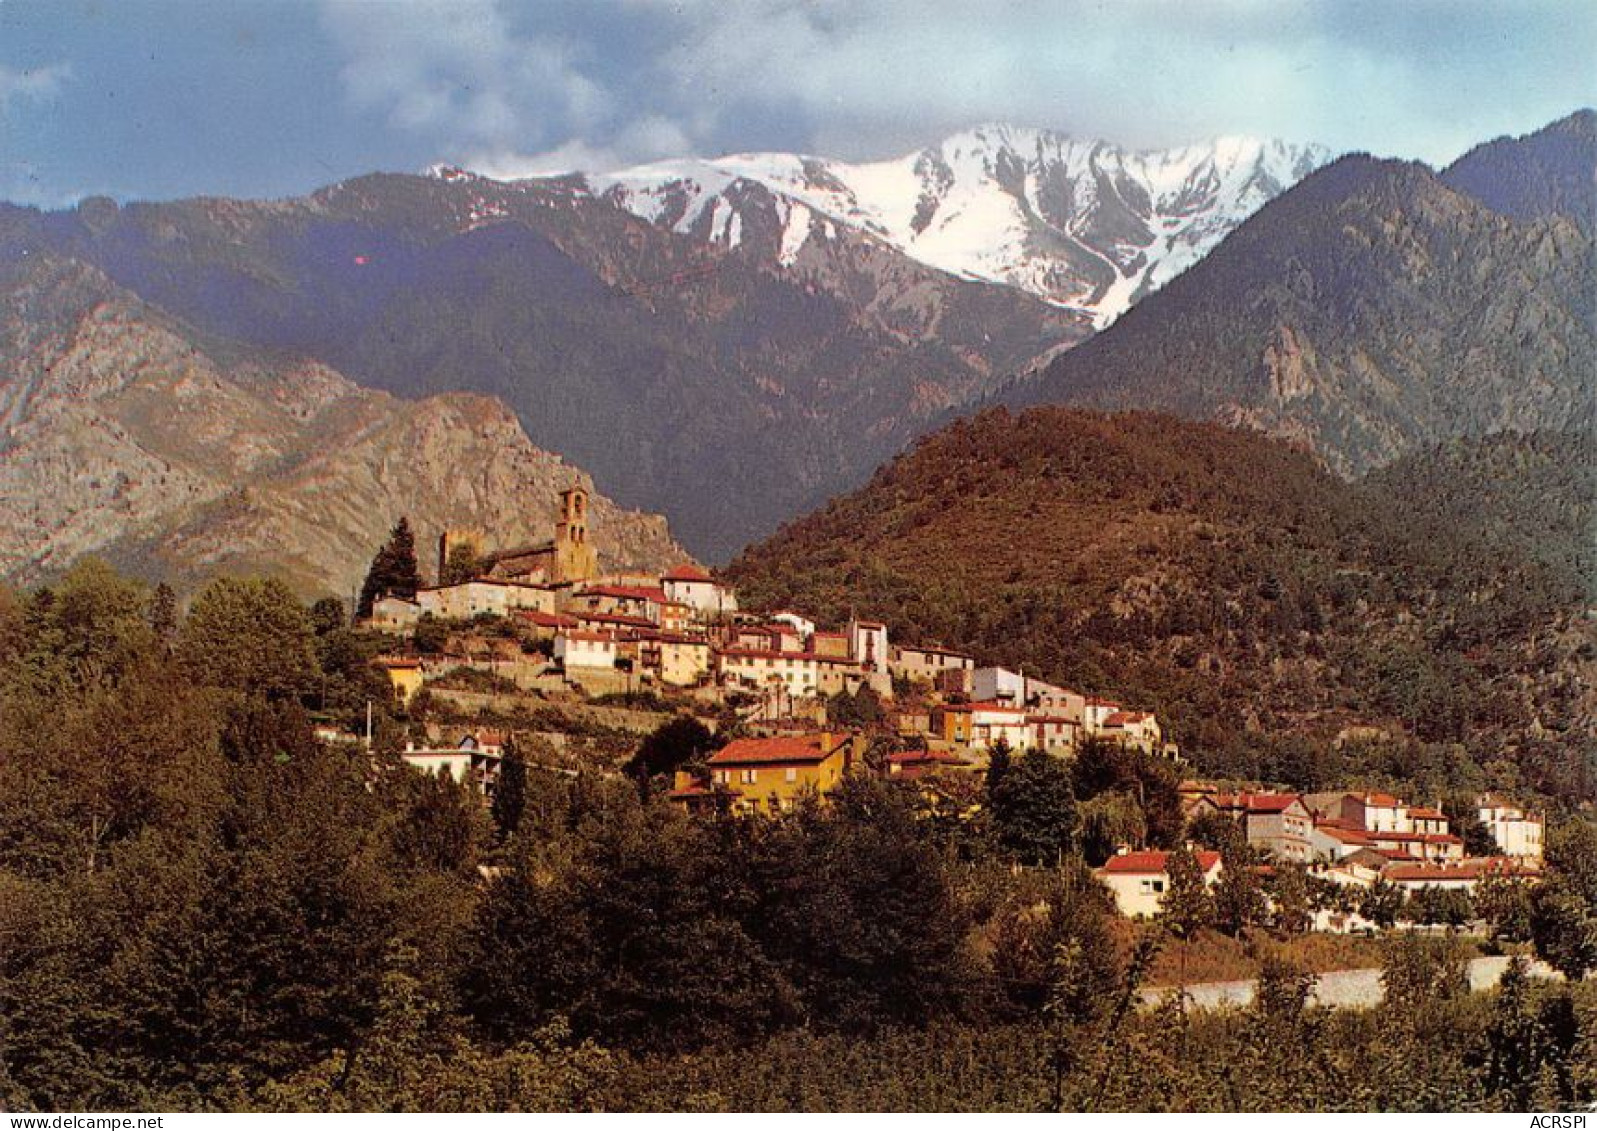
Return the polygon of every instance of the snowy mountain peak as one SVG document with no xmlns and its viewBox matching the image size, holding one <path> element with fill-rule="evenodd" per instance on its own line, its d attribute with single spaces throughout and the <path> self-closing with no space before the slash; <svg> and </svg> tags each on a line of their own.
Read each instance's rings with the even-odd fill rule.
<svg viewBox="0 0 1597 1131">
<path fill-rule="evenodd" d="M 839 224 L 885 243 L 928 266 L 962 277 L 1018 287 L 1058 305 L 1082 311 L 1100 328 L 1193 263 L 1263 204 L 1330 159 L 1327 148 L 1249 137 L 1226 137 L 1164 150 L 1135 150 L 1046 129 L 991 123 L 969 127 L 913 154 L 861 164 L 789 153 L 742 153 L 719 158 L 664 161 L 585 178 L 591 191 L 642 217 L 724 247 L 735 246 L 757 208 L 773 212 L 783 231 L 777 255 L 785 267 L 796 264 L 813 234 Z"/>
</svg>

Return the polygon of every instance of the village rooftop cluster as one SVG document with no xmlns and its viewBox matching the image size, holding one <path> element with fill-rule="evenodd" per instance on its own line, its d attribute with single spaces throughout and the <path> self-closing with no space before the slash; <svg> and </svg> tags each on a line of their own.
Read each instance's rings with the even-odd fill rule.
<svg viewBox="0 0 1597 1131">
<path fill-rule="evenodd" d="M 747 813 L 790 811 L 806 797 L 823 798 L 849 774 L 866 769 L 867 735 L 835 716 L 837 702 L 868 690 L 882 706 L 882 724 L 897 737 L 892 750 L 876 760 L 878 772 L 928 785 L 984 771 L 994 753 L 1036 751 L 1068 760 L 1090 739 L 1182 762 L 1153 713 L 1051 684 L 937 645 L 895 643 L 884 622 L 856 617 L 831 628 L 794 609 L 758 615 L 740 610 L 736 592 L 696 565 L 601 574 L 587 528 L 587 493 L 577 487 L 562 493 L 555 537 L 548 542 L 487 552 L 478 533 L 448 532 L 438 540 L 437 577 L 445 579 L 454 560 L 471 560 L 474 576 L 376 600 L 365 626 L 383 632 L 412 633 L 425 623 L 511 627 L 510 635 L 471 636 L 471 647 L 438 655 L 388 655 L 379 659 L 402 703 L 439 677 L 463 668 L 490 673 L 526 692 L 594 697 L 644 691 L 670 696 L 694 714 L 733 710 L 750 736 L 735 738 L 712 755 L 703 771 L 678 771 L 669 798 L 690 811 L 718 808 Z M 1409 894 L 1426 889 L 1473 891 L 1488 875 L 1534 880 L 1540 873 L 1544 818 L 1500 797 L 1485 794 L 1475 801 L 1479 819 L 1498 846 L 1495 855 L 1470 858 L 1440 807 L 1413 804 L 1381 792 L 1285 793 L 1184 781 L 1180 793 L 1188 820 L 1217 814 L 1233 821 L 1251 845 L 1352 892 L 1384 884 Z M 406 749 L 402 757 L 414 767 L 472 782 L 492 795 L 504 744 L 499 731 L 477 729 L 450 746 Z M 1170 885 L 1168 852 L 1122 850 L 1099 871 L 1124 915 L 1154 915 Z M 1321 913 L 1320 930 L 1355 930 L 1374 925 L 1352 910 Z M 1213 885 L 1224 866 L 1218 853 L 1197 853 L 1202 880 Z"/>
</svg>

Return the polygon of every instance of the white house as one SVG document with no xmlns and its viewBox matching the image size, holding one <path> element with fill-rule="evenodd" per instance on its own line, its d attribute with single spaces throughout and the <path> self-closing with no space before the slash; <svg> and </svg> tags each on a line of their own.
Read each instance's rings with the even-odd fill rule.
<svg viewBox="0 0 1597 1131">
<path fill-rule="evenodd" d="M 1491 833 L 1503 855 L 1518 859 L 1541 860 L 1543 852 L 1544 819 L 1539 815 L 1533 814 L 1514 804 L 1488 793 L 1477 799 L 1478 817 Z"/>
<path fill-rule="evenodd" d="M 459 782 L 473 785 L 485 794 L 491 796 L 497 783 L 502 755 L 502 738 L 493 733 L 481 735 L 467 734 L 454 747 L 420 748 L 409 742 L 400 757 L 405 764 L 428 774 L 446 774 Z"/>
<path fill-rule="evenodd" d="M 891 659 L 886 625 L 882 623 L 852 619 L 849 625 L 851 658 L 866 671 L 887 671 Z"/>
<path fill-rule="evenodd" d="M 1313 818 L 1299 795 L 1271 792 L 1216 792 L 1202 797 L 1191 807 L 1190 816 L 1195 817 L 1205 812 L 1217 812 L 1239 823 L 1249 844 L 1264 848 L 1283 860 L 1306 863 L 1316 857 Z"/>
<path fill-rule="evenodd" d="M 1120 852 L 1097 871 L 1100 878 L 1110 890 L 1121 913 L 1129 918 L 1157 915 L 1170 885 L 1168 866 L 1169 853 L 1161 851 Z M 1198 851 L 1194 853 L 1203 883 L 1210 887 L 1218 880 L 1222 867 L 1220 853 L 1207 851 Z"/>
<path fill-rule="evenodd" d="M 815 622 L 795 612 L 785 610 L 774 613 L 769 617 L 770 621 L 787 625 L 795 630 L 797 638 L 801 645 L 811 639 L 815 633 L 817 628 Z"/>
<path fill-rule="evenodd" d="M 554 656 L 568 672 L 575 669 L 614 669 L 617 657 L 617 641 L 614 633 L 576 629 L 562 632 L 554 638 Z"/>
<path fill-rule="evenodd" d="M 718 584 L 707 571 L 693 565 L 680 565 L 666 572 L 661 579 L 661 587 L 669 600 L 686 605 L 705 617 L 728 615 L 738 610 L 736 595 L 733 591 Z"/>
</svg>

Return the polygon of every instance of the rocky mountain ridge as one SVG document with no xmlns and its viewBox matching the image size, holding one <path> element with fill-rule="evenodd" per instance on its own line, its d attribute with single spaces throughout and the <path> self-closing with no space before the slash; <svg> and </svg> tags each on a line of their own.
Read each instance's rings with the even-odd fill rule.
<svg viewBox="0 0 1597 1131">
<path fill-rule="evenodd" d="M 1114 326 L 999 395 L 1009 405 L 1056 403 L 1103 409 L 1141 408 L 1253 427 L 1307 444 L 1338 472 L 1359 473 L 1431 443 L 1506 430 L 1591 431 L 1597 401 L 1597 256 L 1586 217 L 1597 208 L 1597 132 L 1592 114 L 1583 112 L 1527 138 L 1491 143 L 1492 160 L 1523 186 L 1552 186 L 1530 200 L 1499 177 L 1465 175 L 1473 158 L 1443 176 L 1420 164 L 1351 156 L 1333 162 L 1260 210 L 1190 271 L 1141 303 Z M 1548 146 L 1547 135 L 1581 138 L 1573 163 L 1567 141 Z M 1476 183 L 1486 200 L 1454 183 Z"/>
<path fill-rule="evenodd" d="M 407 514 L 422 546 L 446 526 L 477 526 L 512 542 L 552 534 L 556 492 L 574 483 L 593 488 L 586 473 L 533 446 L 504 404 L 480 395 L 452 393 L 409 402 L 361 388 L 325 365 L 249 352 L 213 342 L 121 290 L 95 269 L 72 261 L 40 258 L 0 276 L 0 577 L 21 584 L 47 578 L 83 554 L 99 553 L 138 573 L 187 586 L 215 573 L 265 571 L 284 577 L 305 593 L 348 595 L 395 519 Z M 593 501 L 594 538 L 607 565 L 665 566 L 688 557 L 671 538 L 664 518 L 629 511 L 596 494 Z"/>
</svg>

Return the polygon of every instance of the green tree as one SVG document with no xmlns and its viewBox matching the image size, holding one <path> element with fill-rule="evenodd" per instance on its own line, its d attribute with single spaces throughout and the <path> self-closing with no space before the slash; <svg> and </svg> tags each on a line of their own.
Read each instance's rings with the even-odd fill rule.
<svg viewBox="0 0 1597 1131">
<path fill-rule="evenodd" d="M 1078 840 L 1082 856 L 1091 866 L 1102 866 L 1121 846 L 1142 847 L 1147 843 L 1147 825 L 1142 808 L 1130 794 L 1111 791 L 1102 793 L 1077 805 L 1079 824 Z"/>
<path fill-rule="evenodd" d="M 1456 928 L 1465 925 L 1473 918 L 1474 909 L 1468 893 L 1459 889 L 1447 889 L 1436 887 L 1425 887 L 1410 893 L 1405 916 L 1409 921 L 1426 925 L 1442 925 Z"/>
<path fill-rule="evenodd" d="M 475 546 L 467 542 L 461 542 L 450 547 L 439 580 L 439 585 L 454 585 L 472 580 L 481 574 L 482 564 Z"/>
<path fill-rule="evenodd" d="M 164 643 L 170 643 L 176 632 L 178 624 L 178 616 L 176 594 L 170 585 L 163 581 L 157 585 L 150 599 L 149 616 L 150 627 L 158 639 Z"/>
<path fill-rule="evenodd" d="M 1530 933 L 1538 955 L 1574 981 L 1597 969 L 1597 825 L 1585 819 L 1574 819 L 1550 833 L 1545 848 L 1547 876 L 1531 895 Z"/>
<path fill-rule="evenodd" d="M 313 631 L 317 637 L 324 637 L 348 627 L 349 622 L 344 602 L 335 597 L 323 597 L 314 602 L 309 611 L 309 617 Z"/>
<path fill-rule="evenodd" d="M 1531 887 L 1518 877 L 1490 874 L 1482 878 L 1476 889 L 1473 902 L 1477 911 L 1487 922 L 1494 938 L 1504 942 L 1525 942 L 1531 939 Z"/>
<path fill-rule="evenodd" d="M 1405 901 L 1403 891 L 1384 877 L 1377 877 L 1365 892 L 1359 906 L 1359 915 L 1382 928 L 1392 928 L 1403 911 Z"/>
<path fill-rule="evenodd" d="M 1392 935 L 1386 939 L 1382 978 L 1385 1006 L 1395 1016 L 1415 1016 L 1441 1003 L 1458 1000 L 1468 995 L 1469 989 L 1465 956 L 1460 944 L 1452 937 L 1437 937 L 1405 932 Z"/>
<path fill-rule="evenodd" d="M 448 625 L 429 611 L 419 617 L 413 632 L 413 644 L 417 652 L 423 655 L 435 655 L 443 653 L 448 644 L 450 633 Z"/>
<path fill-rule="evenodd" d="M 701 762 L 721 745 L 712 731 L 693 715 L 679 714 L 646 736 L 624 768 L 626 773 L 644 785 L 657 776 L 668 777 L 680 769 Z"/>
<path fill-rule="evenodd" d="M 1246 841 L 1242 829 L 1237 821 L 1217 811 L 1210 810 L 1199 814 L 1188 823 L 1187 835 L 1194 844 L 1213 851 L 1234 851 Z"/>
<path fill-rule="evenodd" d="M 1070 773 L 1064 762 L 1041 751 L 1031 750 L 1010 764 L 990 785 L 987 799 L 994 831 L 1001 847 L 1022 864 L 1059 864 L 1071 849 L 1076 825 L 1076 813 Z"/>
<path fill-rule="evenodd" d="M 501 839 L 506 840 L 515 835 L 520 828 L 527 804 L 528 794 L 528 771 L 527 764 L 514 737 L 506 737 L 503 749 L 498 782 L 492 801 L 491 811 Z"/>
<path fill-rule="evenodd" d="M 1075 1023 L 1090 1020 L 1099 1005 L 1110 997 L 1119 979 L 1120 966 L 1112 928 L 1113 907 L 1103 886 L 1080 859 L 1071 859 L 1060 868 L 1030 874 L 1036 881 L 1021 884 L 996 911 L 993 919 L 991 968 L 1001 1000 L 1019 1016 L 1037 1017 L 1046 1005 Z"/>
<path fill-rule="evenodd" d="M 1222 856 L 1222 869 L 1213 892 L 1215 926 L 1227 934 L 1236 938 L 1249 928 L 1263 922 L 1268 911 L 1261 882 L 1256 870 L 1253 850 L 1243 845 Z"/>
<path fill-rule="evenodd" d="M 221 578 L 209 584 L 195 599 L 180 634 L 176 651 L 185 672 L 198 684 L 276 698 L 301 696 L 315 688 L 318 676 L 309 618 L 288 587 L 278 580 Z"/>
<path fill-rule="evenodd" d="M 1571 980 L 1578 980 L 1597 967 L 1597 916 L 1576 883 L 1561 875 L 1551 875 L 1539 885 L 1531 896 L 1530 933 L 1537 955 Z"/>
<path fill-rule="evenodd" d="M 1291 863 L 1281 863 L 1276 866 L 1271 889 L 1273 900 L 1273 926 L 1279 932 L 1290 935 L 1306 933 L 1313 924 L 1313 910 L 1309 878 L 1303 866 Z"/>
<path fill-rule="evenodd" d="M 420 584 L 414 537 L 406 517 L 401 517 L 392 530 L 388 539 L 374 557 L 361 590 L 357 606 L 357 617 L 370 617 L 375 601 L 387 594 L 413 601 Z"/>
<path fill-rule="evenodd" d="M 1213 923 L 1215 911 L 1214 901 L 1204 880 L 1196 855 L 1190 847 L 1182 845 L 1169 852 L 1167 859 L 1168 888 L 1160 905 L 1159 920 L 1172 936 L 1184 942 L 1194 938 L 1199 930 Z"/>
</svg>

